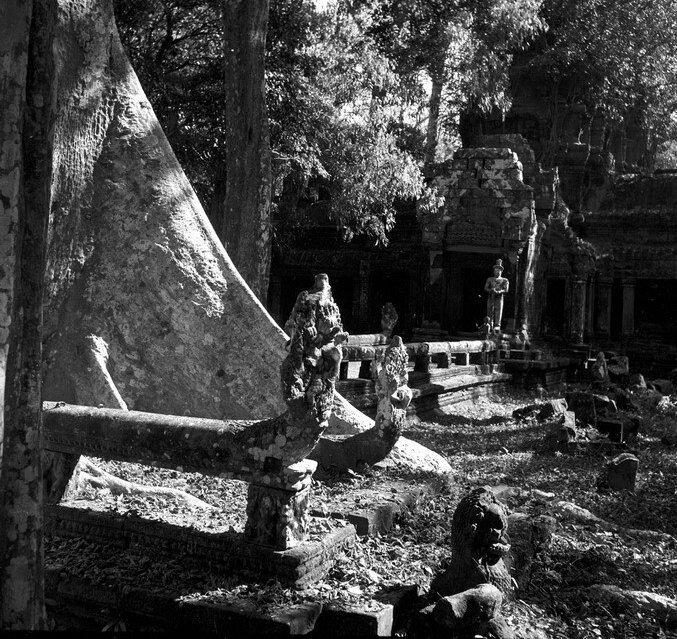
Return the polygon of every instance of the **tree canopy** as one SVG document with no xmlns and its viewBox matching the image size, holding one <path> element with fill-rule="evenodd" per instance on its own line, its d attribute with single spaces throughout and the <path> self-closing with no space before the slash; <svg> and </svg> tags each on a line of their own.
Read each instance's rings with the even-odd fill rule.
<svg viewBox="0 0 677 639">
<path fill-rule="evenodd" d="M 567 78 L 568 100 L 582 102 L 611 122 L 634 116 L 649 128 L 654 149 L 671 136 L 677 107 L 674 89 L 677 51 L 676 8 L 672 0 L 615 2 L 598 0 L 338 0 L 321 9 L 311 0 L 271 0 L 266 47 L 266 91 L 272 160 L 273 198 L 289 230 L 305 223 L 296 205 L 309 184 L 325 200 L 327 213 L 347 239 L 364 234 L 383 244 L 393 223 L 396 199 L 425 196 L 421 163 L 445 158 L 458 143 L 458 116 L 467 109 L 507 112 L 511 103 L 509 72 L 515 53 L 526 51 L 530 72 L 550 83 Z M 133 64 L 179 158 L 207 210 L 218 193 L 224 158 L 222 25 L 218 0 L 151 0 L 146 3 L 116 0 L 116 11 L 122 38 Z"/>
</svg>

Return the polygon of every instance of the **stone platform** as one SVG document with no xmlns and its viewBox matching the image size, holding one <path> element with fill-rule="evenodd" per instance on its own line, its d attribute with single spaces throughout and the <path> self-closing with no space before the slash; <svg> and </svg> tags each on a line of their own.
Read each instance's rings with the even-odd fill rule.
<svg viewBox="0 0 677 639">
<path fill-rule="evenodd" d="M 491 396 L 504 390 L 511 379 L 511 375 L 501 371 L 496 364 L 484 365 L 457 365 L 441 368 L 432 363 L 427 372 L 409 371 L 409 385 L 414 396 L 407 412 L 411 415 L 416 414 L 420 415 L 428 411 L 484 396 Z M 373 381 L 368 379 L 348 379 L 337 382 L 337 390 L 356 407 L 372 417 L 375 413 L 377 401 Z"/>
<path fill-rule="evenodd" d="M 289 635 L 302 635 L 312 631 L 323 608 L 321 601 L 281 606 L 271 610 L 262 611 L 255 600 L 246 598 L 238 601 L 219 603 L 201 599 L 199 595 L 182 594 L 170 591 L 162 592 L 140 587 L 121 587 L 108 583 L 97 583 L 88 577 L 70 575 L 63 568 L 47 563 L 45 574 L 45 589 L 48 617 L 54 620 L 56 631 L 92 631 L 111 630 L 115 631 L 184 633 L 188 636 L 215 635 L 228 636 Z M 94 570 L 104 566 L 92 566 Z"/>
<path fill-rule="evenodd" d="M 307 586 L 323 578 L 331 568 L 337 555 L 355 539 L 356 531 L 352 524 L 340 524 L 337 530 L 329 532 L 318 541 L 308 541 L 288 550 L 275 550 L 269 547 L 245 541 L 244 535 L 236 533 L 208 533 L 181 526 L 135 517 L 62 506 L 46 506 L 45 513 L 45 528 L 48 534 L 64 537 L 78 538 L 123 549 L 135 544 L 167 555 L 193 558 L 216 572 L 229 574 L 236 573 L 244 578 L 257 579 L 275 578 L 283 583 L 297 587 Z"/>
</svg>

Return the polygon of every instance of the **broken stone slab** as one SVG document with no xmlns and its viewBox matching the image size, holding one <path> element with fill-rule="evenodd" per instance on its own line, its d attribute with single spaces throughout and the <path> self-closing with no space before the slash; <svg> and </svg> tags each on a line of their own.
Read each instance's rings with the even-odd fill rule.
<svg viewBox="0 0 677 639">
<path fill-rule="evenodd" d="M 519 589 L 524 589 L 530 577 L 537 554 L 549 548 L 557 523 L 553 516 L 541 515 L 534 517 L 527 514 L 517 512 L 508 516 L 510 534 L 511 548 L 506 560 L 506 564 L 516 582 Z"/>
<path fill-rule="evenodd" d="M 401 436 L 397 441 L 386 460 L 393 462 L 393 464 L 403 470 L 409 470 L 415 472 L 432 473 L 441 476 L 447 476 L 452 472 L 452 468 L 448 462 L 439 454 L 410 439 Z"/>
<path fill-rule="evenodd" d="M 395 630 L 401 626 L 406 619 L 409 613 L 417 603 L 421 595 L 421 587 L 417 584 L 398 586 L 391 588 L 386 591 L 374 595 L 374 600 L 393 606 L 393 629 Z"/>
<path fill-rule="evenodd" d="M 558 516 L 563 520 L 585 525 L 593 525 L 605 530 L 615 532 L 621 535 L 628 536 L 639 539 L 644 539 L 653 543 L 677 544 L 677 538 L 665 532 L 642 529 L 635 529 L 625 528 L 611 523 L 596 516 L 589 510 L 567 501 L 558 501 L 553 504 L 550 509 L 551 514 Z"/>
<path fill-rule="evenodd" d="M 434 606 L 432 613 L 433 619 L 440 625 L 451 630 L 467 629 L 474 628 L 494 618 L 499 614 L 503 600 L 503 595 L 498 588 L 488 583 L 483 583 L 471 589 L 439 599 Z"/>
<path fill-rule="evenodd" d="M 577 419 L 586 424 L 591 426 L 595 426 L 598 417 L 606 413 L 617 412 L 616 404 L 605 395 L 598 394 L 585 391 L 575 391 L 566 394 L 565 396 L 569 409 L 575 412 Z"/>
<path fill-rule="evenodd" d="M 568 408 L 567 400 L 563 398 L 550 400 L 543 404 L 538 414 L 538 420 L 545 420 L 557 415 L 564 414 Z"/>
<path fill-rule="evenodd" d="M 363 536 L 371 536 L 377 533 L 384 534 L 391 530 L 396 517 L 400 514 L 416 507 L 417 502 L 430 496 L 433 489 L 427 484 L 414 485 L 403 482 L 388 482 L 388 484 L 372 488 L 356 489 L 350 492 L 342 501 L 340 507 L 331 507 L 329 512 L 311 511 L 314 516 L 325 516 L 329 514 L 335 518 L 346 520 L 354 526 L 358 535 Z"/>
<path fill-rule="evenodd" d="M 599 431 L 607 436 L 612 442 L 624 442 L 630 438 L 636 437 L 639 431 L 640 422 L 639 418 L 633 418 L 625 416 L 621 416 L 617 418 L 598 418 L 596 427 Z"/>
<path fill-rule="evenodd" d="M 598 490 L 622 491 L 623 490 L 634 491 L 639 463 L 638 458 L 629 453 L 622 453 L 607 463 L 605 467 L 602 471 L 598 479 Z"/>
<path fill-rule="evenodd" d="M 630 610 L 655 618 L 657 622 L 664 623 L 668 629 L 677 628 L 677 600 L 669 597 L 645 591 L 624 590 L 614 585 L 596 584 L 584 588 L 581 595 L 585 598 L 626 610 Z"/>
<path fill-rule="evenodd" d="M 615 402 L 619 410 L 636 411 L 638 410 L 638 405 L 633 401 L 629 392 L 619 386 L 613 385 L 606 393 L 609 398 Z"/>
<path fill-rule="evenodd" d="M 519 420 L 524 419 L 532 415 L 534 415 L 539 411 L 540 411 L 543 405 L 539 403 L 535 403 L 513 410 L 512 417 Z"/>
<path fill-rule="evenodd" d="M 647 382 L 647 387 L 652 388 L 664 395 L 670 395 L 675 392 L 675 388 L 673 384 L 670 380 L 666 379 L 654 379 Z"/>
<path fill-rule="evenodd" d="M 314 630 L 316 635 L 322 637 L 388 636 L 392 634 L 394 612 L 392 604 L 373 602 L 372 609 L 368 609 L 364 606 L 354 605 L 337 601 L 332 601 L 324 605 L 321 613 L 315 624 Z"/>
<path fill-rule="evenodd" d="M 636 373 L 630 376 L 629 381 L 629 386 L 632 388 L 637 388 L 646 389 L 647 385 L 644 376 Z"/>
</svg>

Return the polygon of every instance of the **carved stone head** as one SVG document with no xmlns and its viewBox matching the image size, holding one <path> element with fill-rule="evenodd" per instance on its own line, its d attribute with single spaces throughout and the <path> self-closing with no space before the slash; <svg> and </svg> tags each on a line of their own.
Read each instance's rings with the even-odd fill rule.
<svg viewBox="0 0 677 639">
<path fill-rule="evenodd" d="M 479 562 L 493 565 L 505 556 L 510 548 L 509 539 L 507 535 L 508 521 L 504 507 L 487 487 L 475 488 L 471 493 L 462 499 L 453 515 L 452 524 L 452 551 L 457 556 L 469 556 Z"/>
</svg>

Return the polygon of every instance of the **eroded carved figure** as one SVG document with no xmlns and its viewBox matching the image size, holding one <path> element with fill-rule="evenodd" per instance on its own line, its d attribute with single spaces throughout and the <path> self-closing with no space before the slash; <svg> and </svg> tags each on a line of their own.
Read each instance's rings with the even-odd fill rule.
<svg viewBox="0 0 677 639">
<path fill-rule="evenodd" d="M 290 337 L 288 344 L 289 353 L 283 362 L 281 370 L 283 397 L 292 415 L 300 418 L 310 409 L 320 421 L 327 421 L 331 415 L 336 377 L 337 379 L 342 356 L 340 345 L 349 337 L 343 329 L 339 309 L 333 299 L 327 274 L 321 273 L 316 275 L 313 287 L 299 294 L 285 328 Z"/>
<path fill-rule="evenodd" d="M 384 354 L 383 361 L 379 363 L 375 362 L 375 388 L 378 398 L 377 415 L 375 421 L 375 425 L 380 439 L 384 441 L 389 451 L 396 442 L 402 431 L 406 416 L 406 410 L 412 399 L 412 392 L 408 385 L 408 374 L 407 370 L 408 354 L 400 336 L 394 336 Z"/>
<path fill-rule="evenodd" d="M 391 302 L 386 302 L 381 309 L 381 333 L 387 337 L 390 337 L 398 320 L 398 315 L 394 306 Z"/>
<path fill-rule="evenodd" d="M 483 340 L 489 340 L 492 334 L 492 323 L 490 317 L 486 316 L 484 319 L 482 324 L 478 326 L 478 333 L 479 337 Z"/>
<path fill-rule="evenodd" d="M 483 583 L 490 583 L 497 587 L 507 598 L 512 596 L 512 579 L 503 560 L 511 548 L 507 534 L 508 521 L 505 509 L 487 486 L 475 489 L 463 498 L 454 512 L 451 528 L 452 552 L 451 561 L 447 569 L 432 581 L 431 590 L 442 596 L 452 595 L 475 587 Z"/>
<path fill-rule="evenodd" d="M 504 296 L 509 290 L 509 283 L 508 279 L 502 276 L 503 269 L 502 260 L 498 258 L 493 268 L 493 276 L 486 279 L 484 290 L 488 293 L 487 304 L 487 314 L 494 330 L 500 330 L 503 311 Z"/>
<path fill-rule="evenodd" d="M 609 382 L 609 377 L 608 366 L 604 352 L 599 351 L 597 355 L 596 359 L 591 368 L 591 373 L 593 381 L 598 382 Z"/>
</svg>

